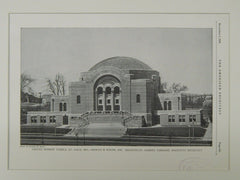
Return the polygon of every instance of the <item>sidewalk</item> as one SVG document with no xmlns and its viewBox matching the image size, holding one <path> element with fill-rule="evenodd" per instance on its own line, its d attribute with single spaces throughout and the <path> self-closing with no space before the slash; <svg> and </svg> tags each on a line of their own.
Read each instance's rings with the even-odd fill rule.
<svg viewBox="0 0 240 180">
<path fill-rule="evenodd" d="M 209 125 L 203 138 L 203 140 L 212 140 L 212 123 L 209 123 Z"/>
<path fill-rule="evenodd" d="M 125 134 L 126 130 L 126 129 L 122 124 L 118 122 L 119 123 L 113 122 L 115 123 L 92 123 L 87 126 L 88 127 L 82 128 L 76 128 L 74 129 L 69 133 L 64 136 L 76 136 L 76 133 L 78 137 L 82 137 L 83 135 L 86 137 L 121 137 Z"/>
</svg>

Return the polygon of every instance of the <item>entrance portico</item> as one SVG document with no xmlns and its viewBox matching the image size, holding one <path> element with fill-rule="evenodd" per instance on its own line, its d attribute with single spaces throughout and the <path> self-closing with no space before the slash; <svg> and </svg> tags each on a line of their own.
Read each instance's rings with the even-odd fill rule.
<svg viewBox="0 0 240 180">
<path fill-rule="evenodd" d="M 95 110 L 98 111 L 120 111 L 121 109 L 121 94 L 120 83 L 118 79 L 113 76 L 102 76 L 97 82 L 95 86 Z"/>
</svg>

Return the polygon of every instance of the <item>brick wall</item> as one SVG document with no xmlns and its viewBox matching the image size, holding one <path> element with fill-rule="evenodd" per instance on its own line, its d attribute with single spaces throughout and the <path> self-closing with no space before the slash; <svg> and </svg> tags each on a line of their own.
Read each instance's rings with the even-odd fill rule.
<svg viewBox="0 0 240 180">
<path fill-rule="evenodd" d="M 62 125 L 63 123 L 63 116 L 68 115 L 67 113 L 63 112 L 41 112 L 38 111 L 34 112 L 29 112 L 27 115 L 27 124 L 57 124 Z M 41 122 L 41 117 L 45 119 L 47 121 L 45 122 Z M 53 120 L 51 123 L 50 119 L 54 120 L 53 119 L 54 117 L 55 121 L 54 123 Z M 36 119 L 36 122 L 32 122 L 32 119 Z M 69 118 L 68 119 L 69 121 Z"/>
<path fill-rule="evenodd" d="M 157 115 L 160 116 L 160 124 L 164 126 L 166 125 L 168 126 L 185 125 L 201 125 L 201 117 L 200 110 L 184 110 L 180 111 L 157 111 Z M 174 121 L 169 121 L 169 116 L 174 116 Z M 195 121 L 190 121 L 190 116 L 195 117 Z M 183 115 L 185 120 L 183 123 L 182 119 L 180 122 L 180 116 L 183 117 Z"/>
<path fill-rule="evenodd" d="M 170 110 L 168 109 L 164 109 L 164 102 L 169 102 L 170 100 L 171 104 L 171 110 L 182 110 L 181 94 L 177 93 L 162 93 L 158 94 L 158 96 L 161 104 L 161 108 L 163 108 L 160 110 Z"/>
<path fill-rule="evenodd" d="M 69 98 L 71 113 L 82 113 L 93 110 L 93 88 L 91 83 L 79 82 L 75 82 L 77 83 L 72 83 L 69 88 L 69 92 L 70 92 Z M 80 96 L 80 103 L 77 103 L 77 96 Z"/>
<path fill-rule="evenodd" d="M 148 80 L 143 79 L 141 80 L 132 80 L 131 83 L 131 113 L 147 113 L 147 94 L 146 81 Z M 137 95 L 140 95 L 140 102 L 137 102 Z"/>
<path fill-rule="evenodd" d="M 53 96 L 52 99 L 54 99 L 54 112 L 60 112 L 59 104 L 62 103 L 62 104 L 66 103 L 67 104 L 67 108 L 66 112 L 68 112 L 70 107 L 69 105 L 69 101 L 68 96 Z M 53 105 L 51 100 L 51 102 L 51 110 Z M 62 111 L 64 111 L 63 106 L 62 107 Z"/>
</svg>

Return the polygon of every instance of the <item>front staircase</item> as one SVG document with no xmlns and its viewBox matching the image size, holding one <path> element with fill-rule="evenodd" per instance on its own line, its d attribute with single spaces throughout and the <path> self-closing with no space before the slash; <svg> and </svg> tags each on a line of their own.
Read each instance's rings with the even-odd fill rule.
<svg viewBox="0 0 240 180">
<path fill-rule="evenodd" d="M 128 125 L 137 120 L 131 113 L 119 111 L 116 112 L 112 111 L 98 112 L 100 111 L 92 111 L 83 114 L 80 116 L 76 118 L 72 118 L 70 122 L 70 127 L 71 125 L 72 129 L 67 135 L 68 136 L 75 136 L 94 137 L 120 137 L 124 135 L 127 129 Z"/>
</svg>

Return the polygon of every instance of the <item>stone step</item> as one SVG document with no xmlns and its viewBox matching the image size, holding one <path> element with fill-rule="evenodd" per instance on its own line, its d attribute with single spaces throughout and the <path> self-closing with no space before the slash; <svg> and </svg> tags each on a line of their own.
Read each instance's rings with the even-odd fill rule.
<svg viewBox="0 0 240 180">
<path fill-rule="evenodd" d="M 88 118 L 89 123 L 106 123 L 117 122 L 121 123 L 123 120 L 122 116 L 118 115 L 105 115 L 101 116 L 97 115 L 90 115 Z"/>
<path fill-rule="evenodd" d="M 92 123 L 87 126 L 88 127 L 82 128 L 76 128 L 71 131 L 67 136 L 78 136 L 95 137 L 100 137 L 107 136 L 116 137 L 120 137 L 124 135 L 126 131 L 126 128 L 120 123 Z"/>
<path fill-rule="evenodd" d="M 93 123 L 91 124 L 86 128 L 86 132 L 84 133 L 89 134 L 107 134 L 112 135 L 121 133 L 119 134 L 121 134 L 126 131 L 124 130 L 126 129 L 122 124 L 118 123 Z"/>
</svg>

